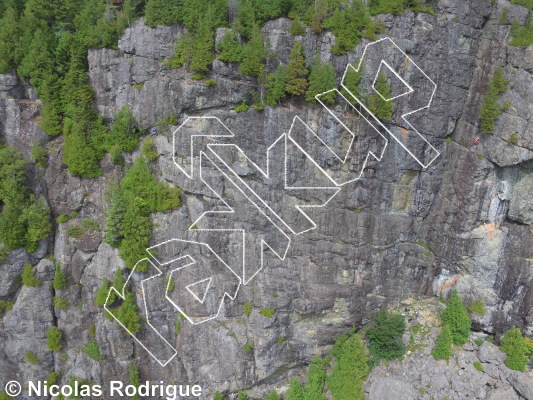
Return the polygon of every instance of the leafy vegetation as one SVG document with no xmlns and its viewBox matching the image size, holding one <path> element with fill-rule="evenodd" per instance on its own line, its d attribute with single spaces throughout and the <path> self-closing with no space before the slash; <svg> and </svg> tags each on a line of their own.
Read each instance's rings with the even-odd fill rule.
<svg viewBox="0 0 533 400">
<path fill-rule="evenodd" d="M 487 311 L 484 301 L 478 297 L 471 305 L 469 309 L 472 313 L 483 316 L 484 315 L 486 315 Z"/>
<path fill-rule="evenodd" d="M 128 364 L 129 378 L 129 384 L 137 388 L 140 386 L 140 375 L 139 366 L 138 362 L 134 361 L 133 361 Z M 138 395 L 136 395 L 135 398 L 138 398 Z"/>
<path fill-rule="evenodd" d="M 474 368 L 478 371 L 483 372 L 484 370 L 482 363 L 479 361 L 474 361 L 473 364 Z"/>
<path fill-rule="evenodd" d="M 6 250 L 10 250 L 25 247 L 28 252 L 36 251 L 40 240 L 48 236 L 51 230 L 50 217 L 50 211 L 42 199 L 38 199 L 33 196 L 25 183 L 25 171 L 26 163 L 23 159 L 21 154 L 11 147 L 0 145 L 0 204 L 1 208 L 0 219 L 0 239 Z"/>
<path fill-rule="evenodd" d="M 505 364 L 508 368 L 519 371 L 524 371 L 528 362 L 526 355 L 528 352 L 528 345 L 521 332 L 517 327 L 513 327 L 504 334 L 500 341 L 500 348 L 507 356 L 505 361 Z"/>
<path fill-rule="evenodd" d="M 467 342 L 470 335 L 471 321 L 470 317 L 464 304 L 461 300 L 456 290 L 453 290 L 450 298 L 447 303 L 446 309 L 442 312 L 442 321 L 444 325 L 448 325 L 452 334 L 452 343 L 459 345 L 463 345 Z"/>
<path fill-rule="evenodd" d="M 369 342 L 369 351 L 372 357 L 371 363 L 376 364 L 382 359 L 388 360 L 402 358 L 405 352 L 405 347 L 402 341 L 402 336 L 405 331 L 405 323 L 404 319 L 401 315 L 394 313 L 390 313 L 386 308 L 382 308 L 378 314 L 374 317 L 369 325 L 365 329 L 367 338 Z"/>
<path fill-rule="evenodd" d="M 31 148 L 31 155 L 34 160 L 35 160 L 36 165 L 42 167 L 46 167 L 47 163 L 47 154 L 45 149 L 41 146 L 36 143 L 34 143 Z"/>
<path fill-rule="evenodd" d="M 67 287 L 67 280 L 65 275 L 62 270 L 60 263 L 56 263 L 55 266 L 55 271 L 53 283 L 53 287 L 55 290 L 64 289 Z"/>
<path fill-rule="evenodd" d="M 27 351 L 25 354 L 26 361 L 30 363 L 31 364 L 35 364 L 39 362 L 40 360 L 38 356 L 34 353 L 30 351 Z"/>
<path fill-rule="evenodd" d="M 307 88 L 308 84 L 307 78 L 308 74 L 308 70 L 306 66 L 305 54 L 302 45 L 300 41 L 296 41 L 290 51 L 289 60 L 286 70 L 286 85 L 285 89 L 287 93 L 298 96 L 304 94 Z"/>
<path fill-rule="evenodd" d="M 506 81 L 503 75 L 503 71 L 501 67 L 498 67 L 495 71 L 492 80 L 489 82 L 487 91 L 483 98 L 480 112 L 481 126 L 481 130 L 483 133 L 492 134 L 494 130 L 496 120 L 502 111 L 501 106 L 497 103 L 503 93 L 507 90 L 507 85 L 508 81 Z"/>
<path fill-rule="evenodd" d="M 58 296 L 57 295 L 53 297 L 53 303 L 54 307 L 59 309 L 64 308 L 70 305 L 70 304 L 64 297 Z"/>
<path fill-rule="evenodd" d="M 365 347 L 359 334 L 351 332 L 338 337 L 331 351 L 337 360 L 334 366 L 330 376 L 327 377 L 327 384 L 334 400 L 363 400 L 365 396 L 362 386 L 367 377 L 370 370 L 369 361 L 367 356 Z"/>
<path fill-rule="evenodd" d="M 0 317 L 2 317 L 6 311 L 12 310 L 13 306 L 13 304 L 11 301 L 7 300 L 0 300 Z"/>
<path fill-rule="evenodd" d="M 245 302 L 243 308 L 244 315 L 247 317 L 249 317 L 252 311 L 252 303 L 248 302 Z"/>
<path fill-rule="evenodd" d="M 62 346 L 61 344 L 62 334 L 60 330 L 55 326 L 53 326 L 48 330 L 47 335 L 48 345 L 48 349 L 51 351 L 57 351 L 61 350 Z"/>
<path fill-rule="evenodd" d="M 31 287 L 37 287 L 41 286 L 41 282 L 35 277 L 34 272 L 33 266 L 29 264 L 26 264 L 24 268 L 23 272 L 21 276 L 22 283 L 24 286 Z"/>
<path fill-rule="evenodd" d="M 435 346 L 432 352 L 433 357 L 438 360 L 448 359 L 453 355 L 452 342 L 453 339 L 451 330 L 449 325 L 445 324 L 442 329 L 437 338 Z"/>
<path fill-rule="evenodd" d="M 263 308 L 260 310 L 260 314 L 268 318 L 272 318 L 272 317 L 276 311 L 276 309 L 274 308 Z"/>
<path fill-rule="evenodd" d="M 531 19 L 523 26 L 519 26 L 519 24 L 515 23 L 512 24 L 510 35 L 512 39 L 509 44 L 512 46 L 515 46 L 525 48 L 532 44 L 533 44 L 533 19 Z"/>
<path fill-rule="evenodd" d="M 241 62 L 243 57 L 242 50 L 242 46 L 240 42 L 238 34 L 233 29 L 228 29 L 217 45 L 217 47 L 220 52 L 218 58 L 223 61 L 235 63 Z"/>
<path fill-rule="evenodd" d="M 104 306 L 106 302 L 109 292 L 110 288 L 112 284 L 108 279 L 104 278 L 102 284 L 102 286 L 97 290 L 95 300 L 95 304 L 99 306 Z"/>
<path fill-rule="evenodd" d="M 253 344 L 254 343 L 248 342 L 242 347 L 242 350 L 246 353 L 248 353 L 252 351 L 254 347 Z"/>
<path fill-rule="evenodd" d="M 311 72 L 309 76 L 309 85 L 306 92 L 306 100 L 312 103 L 316 103 L 315 96 L 332 89 L 336 88 L 336 84 L 335 79 L 336 75 L 333 66 L 330 62 L 323 62 L 318 54 L 317 54 L 311 67 Z M 335 104 L 335 92 L 331 92 L 321 97 L 321 101 L 331 104 Z"/>
<path fill-rule="evenodd" d="M 369 110 L 381 120 L 391 120 L 393 113 L 393 102 L 385 100 L 392 98 L 391 94 L 390 87 L 388 83 L 388 79 L 386 74 L 381 70 L 375 83 L 375 88 L 378 93 L 373 93 L 366 96 L 366 103 Z"/>
<path fill-rule="evenodd" d="M 105 357 L 101 354 L 100 349 L 95 339 L 90 340 L 87 344 L 82 350 L 85 353 L 92 359 L 96 361 L 100 361 L 104 359 Z"/>
</svg>

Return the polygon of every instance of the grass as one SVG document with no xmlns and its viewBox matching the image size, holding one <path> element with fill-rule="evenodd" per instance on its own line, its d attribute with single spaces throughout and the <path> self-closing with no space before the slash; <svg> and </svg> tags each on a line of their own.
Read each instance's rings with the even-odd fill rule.
<svg viewBox="0 0 533 400">
<path fill-rule="evenodd" d="M 73 225 L 73 226 L 68 227 L 66 231 L 67 236 L 76 239 L 81 239 L 84 235 L 86 231 L 81 227 L 77 225 Z"/>
<path fill-rule="evenodd" d="M 56 219 L 56 223 L 61 224 L 61 223 L 65 223 L 69 221 L 69 217 L 65 214 L 60 214 Z"/>
</svg>

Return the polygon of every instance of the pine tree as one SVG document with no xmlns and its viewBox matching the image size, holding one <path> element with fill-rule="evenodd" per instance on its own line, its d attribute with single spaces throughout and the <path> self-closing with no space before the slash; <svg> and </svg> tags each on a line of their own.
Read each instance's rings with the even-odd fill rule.
<svg viewBox="0 0 533 400">
<path fill-rule="evenodd" d="M 326 379 L 325 365 L 329 365 L 329 361 L 324 360 L 316 355 L 312 362 L 309 366 L 305 388 L 305 400 L 325 400 L 324 386 Z"/>
<path fill-rule="evenodd" d="M 335 76 L 336 76 L 334 68 L 330 62 L 323 62 L 318 54 L 317 54 L 313 63 L 309 77 L 309 86 L 306 93 L 306 100 L 312 103 L 316 103 L 315 96 L 330 90 L 336 88 Z M 321 101 L 325 102 L 329 104 L 334 104 L 335 100 L 335 92 L 331 92 L 321 97 Z"/>
<path fill-rule="evenodd" d="M 217 49 L 220 51 L 220 55 L 218 57 L 220 60 L 228 62 L 242 62 L 242 46 L 240 43 L 239 38 L 237 34 L 234 30 L 228 29 L 217 45 Z"/>
<path fill-rule="evenodd" d="M 47 332 L 48 346 L 48 350 L 53 351 L 57 351 L 61 350 L 62 346 L 61 344 L 62 334 L 60 330 L 55 326 L 54 326 L 50 328 L 51 329 Z"/>
<path fill-rule="evenodd" d="M 328 7 L 328 0 L 316 0 L 314 4 L 314 12 L 312 18 L 311 25 L 310 23 L 311 31 L 315 34 L 319 34 L 322 30 L 322 23 L 324 19 L 327 15 Z"/>
<path fill-rule="evenodd" d="M 505 362 L 506 366 L 511 369 L 524 372 L 528 362 L 526 355 L 528 351 L 528 346 L 519 328 L 513 327 L 504 334 L 500 341 L 500 348 L 507 356 Z"/>
<path fill-rule="evenodd" d="M 114 300 L 115 296 L 113 291 L 111 295 L 109 294 L 110 286 L 111 286 L 109 280 L 108 280 L 104 278 L 102 284 L 102 286 L 97 290 L 95 300 L 95 304 L 99 306 L 103 306 L 105 305 L 108 298 L 108 296 L 112 297 Z M 111 305 L 114 301 L 110 300 L 108 305 Z"/>
<path fill-rule="evenodd" d="M 251 32 L 251 39 L 243 46 L 243 58 L 238 70 L 241 74 L 260 77 L 264 74 L 264 47 L 259 26 L 255 23 Z"/>
<path fill-rule="evenodd" d="M 358 71 L 352 68 L 351 67 L 347 68 L 343 83 L 347 90 L 343 88 L 341 92 L 349 101 L 354 102 L 351 96 L 353 95 L 362 101 L 361 91 L 360 86 L 362 75 L 363 70 L 364 72 L 364 66 L 362 63 Z"/>
<path fill-rule="evenodd" d="M 16 11 L 12 8 L 7 8 L 3 16 L 0 20 L 0 74 L 6 73 L 11 69 L 16 67 L 23 55 L 20 43 L 20 38 L 22 31 L 18 19 Z"/>
<path fill-rule="evenodd" d="M 153 27 L 160 25 L 171 25 L 180 21 L 180 0 L 147 0 L 144 10 L 146 25 Z"/>
<path fill-rule="evenodd" d="M 285 98 L 286 90 L 286 67 L 280 64 L 276 70 L 276 74 L 269 74 L 267 79 L 267 83 L 265 86 L 267 90 L 266 94 L 264 99 L 267 104 L 273 107 L 277 105 L 281 99 Z"/>
<path fill-rule="evenodd" d="M 442 313 L 442 323 L 449 325 L 452 335 L 452 340 L 455 345 L 463 345 L 467 342 L 470 335 L 471 320 L 467 310 L 460 298 L 456 290 L 453 290 L 450 299 L 448 300 L 446 309 Z"/>
<path fill-rule="evenodd" d="M 308 74 L 308 71 L 306 67 L 305 54 L 300 41 L 296 41 L 291 49 L 286 71 L 287 81 L 286 89 L 287 93 L 298 96 L 304 94 L 308 84 L 307 78 Z"/>
<path fill-rule="evenodd" d="M 125 295 L 125 299 L 123 303 L 119 308 L 116 313 L 116 317 L 126 328 L 130 333 L 134 334 L 140 331 L 141 327 L 141 318 L 139 315 L 139 309 L 131 292 L 127 292 Z"/>
<path fill-rule="evenodd" d="M 123 106 L 117 113 L 112 127 L 107 136 L 106 147 L 111 148 L 117 144 L 122 151 L 130 152 L 136 149 L 139 141 L 140 133 L 136 126 L 135 118 L 127 106 Z"/>
<path fill-rule="evenodd" d="M 366 334 L 370 344 L 369 349 L 370 353 L 373 357 L 373 362 L 377 362 L 381 359 L 397 359 L 404 355 L 405 347 L 402 341 L 402 336 L 405 330 L 405 322 L 403 317 L 398 314 L 389 313 L 384 306 L 380 311 L 372 320 L 371 324 L 367 328 Z"/>
<path fill-rule="evenodd" d="M 122 231 L 122 224 L 126 210 L 126 202 L 122 193 L 119 189 L 115 189 L 110 192 L 110 206 L 107 215 L 104 241 L 114 247 L 119 247 L 122 239 L 121 229 Z"/>
<path fill-rule="evenodd" d="M 296 36 L 305 36 L 306 34 L 306 28 L 304 24 L 299 20 L 298 19 L 294 19 L 291 23 L 289 31 L 290 34 Z"/>
<path fill-rule="evenodd" d="M 51 231 L 50 215 L 50 211 L 43 199 L 36 199 L 32 196 L 29 201 L 25 206 L 21 216 L 26 227 L 25 242 L 25 249 L 30 253 L 35 252 L 38 247 L 39 241 L 47 237 Z"/>
<path fill-rule="evenodd" d="M 450 328 L 446 323 L 437 337 L 435 346 L 432 352 L 433 357 L 438 360 L 447 359 L 451 357 L 453 353 L 452 346 L 452 333 Z"/>
<path fill-rule="evenodd" d="M 40 127 L 47 133 L 52 136 L 56 136 L 62 133 L 62 108 L 60 94 L 61 96 L 61 88 L 59 80 L 55 75 L 51 74 L 43 81 L 40 94 L 43 104 L 41 116 Z"/>
<path fill-rule="evenodd" d="M 297 378 L 294 378 L 290 380 L 290 387 L 285 396 L 285 400 L 306 400 L 304 387 L 302 386 Z"/>
<path fill-rule="evenodd" d="M 327 385 L 332 395 L 334 400 L 364 400 L 365 394 L 362 385 L 366 379 L 370 369 L 364 345 L 359 334 L 350 333 L 341 336 L 336 341 L 331 352 L 336 358 L 336 362 L 331 373 L 327 379 Z"/>
<path fill-rule="evenodd" d="M 209 66 L 211 65 L 213 58 L 214 33 L 211 25 L 214 17 L 212 8 L 210 6 L 209 11 L 202 15 L 198 24 L 198 30 L 194 38 L 193 43 L 194 47 L 192 52 L 189 69 L 202 75 L 206 74 L 209 70 Z"/>
<path fill-rule="evenodd" d="M 67 280 L 65 275 L 62 270 L 60 263 L 56 263 L 55 267 L 55 271 L 53 283 L 53 287 L 55 290 L 64 289 L 67 287 Z"/>
<path fill-rule="evenodd" d="M 382 120 L 391 120 L 393 113 L 393 103 L 384 99 L 391 99 L 391 94 L 390 87 L 388 83 L 388 79 L 386 74 L 382 71 L 378 74 L 375 84 L 375 88 L 378 93 L 373 93 L 367 96 L 366 97 L 366 104 L 369 110 L 378 118 Z"/>
<path fill-rule="evenodd" d="M 238 14 L 238 21 L 241 27 L 240 32 L 241 35 L 246 38 L 251 39 L 255 23 L 256 18 L 253 4 L 251 0 L 242 0 L 240 8 Z"/>
</svg>

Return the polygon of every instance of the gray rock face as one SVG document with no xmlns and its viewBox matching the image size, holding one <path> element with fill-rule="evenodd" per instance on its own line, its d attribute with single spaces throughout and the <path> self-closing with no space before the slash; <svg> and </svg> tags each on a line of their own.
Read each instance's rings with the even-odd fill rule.
<svg viewBox="0 0 533 400">
<path fill-rule="evenodd" d="M 251 283 L 241 288 L 236 301 L 227 303 L 219 319 L 195 327 L 185 322 L 175 342 L 179 355 L 163 369 L 115 323 L 109 322 L 93 300 L 103 278 L 111 280 L 117 268 L 124 267 L 117 250 L 101 242 L 102 231 L 79 240 L 67 236 L 66 229 L 86 217 L 105 225 L 106 191 L 110 183 L 124 176 L 124 169 L 103 161 L 104 176 L 93 179 L 71 178 L 62 162 L 62 138 L 55 139 L 49 146 L 49 164 L 43 176 L 33 173 L 36 192 L 45 195 L 55 215 L 79 212 L 78 217 L 56 227 L 53 239 L 53 255 L 67 273 L 68 288 L 55 291 L 51 288 L 53 266 L 43 260 L 39 265 L 43 287 L 19 289 L 13 282 L 27 263 L 37 264 L 47 251 L 46 242 L 36 255 L 14 250 L 1 268 L 0 298 L 14 300 L 15 306 L 0 322 L 0 387 L 11 379 L 27 379 L 37 373 L 23 361 L 28 344 L 38 349 L 40 377 L 54 370 L 62 372 L 65 383 L 71 374 L 98 383 L 128 378 L 127 364 L 134 358 L 140 361 L 141 379 L 200 383 L 209 399 L 216 390 L 231 392 L 250 388 L 249 395 L 260 397 L 274 388 L 285 390 L 290 377 L 301 375 L 314 354 L 326 354 L 334 338 L 351 327 L 363 325 L 382 304 L 397 304 L 406 297 L 447 295 L 455 287 L 469 303 L 481 297 L 488 307 L 487 315 L 475 318 L 476 327 L 499 335 L 514 324 L 533 334 L 532 238 L 531 163 L 533 156 L 533 113 L 532 46 L 524 50 L 508 46 L 508 26 L 497 25 L 501 9 L 509 7 L 509 16 L 525 22 L 525 8 L 501 0 L 493 10 L 489 1 L 442 0 L 435 16 L 406 11 L 402 17 L 382 15 L 389 35 L 438 85 L 431 108 L 410 120 L 441 154 L 430 169 L 423 169 L 392 139 L 381 162 L 370 161 L 361 180 L 346 185 L 327 206 L 309 212 L 318 228 L 295 237 L 285 260 L 273 258 Z M 287 99 L 279 107 L 235 113 L 232 108 L 261 88 L 255 79 L 238 75 L 238 67 L 215 59 L 210 77 L 219 84 L 208 87 L 184 69 L 170 70 L 163 62 L 171 57 L 175 41 L 185 32 L 181 26 L 148 28 L 140 20 L 127 29 L 117 49 L 89 50 L 89 79 L 95 91 L 97 110 L 109 121 L 122 106 L 128 106 L 144 128 L 174 114 L 182 123 L 189 115 L 215 115 L 235 133 L 235 141 L 256 164 L 265 166 L 267 149 L 284 132 L 288 131 L 296 115 L 315 129 L 323 129 L 325 140 L 334 141 L 336 133 L 320 105 L 314 108 L 296 99 Z M 376 368 L 366 384 L 370 399 L 417 398 L 498 399 L 531 398 L 531 376 L 512 374 L 502 365 L 502 353 L 492 345 L 470 346 L 448 365 L 433 360 L 429 354 L 437 331 L 433 325 L 429 347 L 406 361 Z M 154 140 L 160 156 L 151 168 L 161 179 L 185 189 L 184 206 L 174 212 L 153 214 L 153 244 L 183 236 L 186 228 L 204 212 L 217 205 L 214 195 L 201 181 L 188 179 L 172 162 L 172 126 Z M 0 136 L 27 155 L 32 142 L 45 143 L 48 139 L 37 125 L 38 101 L 31 89 L 12 75 L 0 75 Z M 266 23 L 261 32 L 278 56 L 266 66 L 271 73 L 280 62 L 286 63 L 294 40 L 301 40 L 310 61 L 316 53 L 332 62 L 339 80 L 348 62 L 356 62 L 369 42 L 366 38 L 349 54 L 336 57 L 329 52 L 336 38 L 329 32 L 295 38 L 288 33 L 290 20 L 280 19 Z M 493 69 L 502 63 L 510 84 L 502 99 L 512 105 L 498 120 L 494 135 L 480 134 L 479 108 Z M 55 323 L 64 334 L 64 349 L 59 353 L 46 352 L 46 330 Z M 89 341 L 92 324 L 104 359 L 98 363 L 80 351 Z M 233 160 L 241 176 L 266 190 L 249 163 Z M 71 305 L 62 309 L 51 308 L 52 295 L 62 295 Z M 243 303 L 252 302 L 253 310 L 248 319 L 243 314 Z M 261 315 L 261 308 L 276 308 L 272 319 Z M 320 153 L 319 162 L 334 170 L 330 159 Z M 482 361 L 484 373 L 473 369 L 473 361 Z M 246 343 L 254 343 L 254 350 L 246 354 L 242 349 Z M 311 176 L 314 170 L 308 165 L 301 172 Z M 243 222 L 250 223 L 252 215 L 242 214 Z M 520 136 L 516 145 L 510 140 L 513 134 Z M 480 137 L 480 145 L 473 146 L 474 137 Z M 138 151 L 126 159 L 129 166 Z M 213 244 L 224 246 L 222 237 Z"/>
</svg>

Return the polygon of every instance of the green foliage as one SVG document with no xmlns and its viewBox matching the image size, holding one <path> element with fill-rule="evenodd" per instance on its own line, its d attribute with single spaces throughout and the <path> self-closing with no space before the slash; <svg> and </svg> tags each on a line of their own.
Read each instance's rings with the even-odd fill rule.
<svg viewBox="0 0 533 400">
<path fill-rule="evenodd" d="M 95 304 L 99 306 L 104 306 L 106 302 L 109 292 L 111 286 L 112 286 L 110 281 L 105 278 L 104 277 L 102 284 L 102 286 L 97 290 L 95 300 Z M 114 302 L 110 301 L 110 305 Z"/>
<path fill-rule="evenodd" d="M 305 397 L 305 390 L 297 378 L 292 378 L 290 381 L 290 386 L 285 396 L 285 400 L 306 400 Z"/>
<path fill-rule="evenodd" d="M 435 347 L 432 352 L 433 357 L 438 360 L 448 359 L 452 356 L 453 352 L 452 345 L 452 332 L 449 326 L 445 324 L 442 329 L 437 338 Z"/>
<path fill-rule="evenodd" d="M 305 36 L 306 34 L 306 27 L 300 20 L 296 19 L 291 22 L 291 23 L 289 31 L 290 34 L 296 36 Z"/>
<path fill-rule="evenodd" d="M 238 12 L 238 21 L 240 25 L 240 33 L 243 37 L 247 38 L 251 38 L 253 29 L 256 20 L 254 6 L 252 0 L 242 0 L 241 5 Z"/>
<path fill-rule="evenodd" d="M 303 47 L 300 41 L 295 41 L 290 53 L 286 71 L 286 87 L 285 89 L 287 93 L 298 96 L 304 94 L 308 85 L 307 77 L 308 73 L 306 66 L 305 56 Z"/>
<path fill-rule="evenodd" d="M 276 311 L 276 309 L 274 308 L 263 308 L 260 310 L 260 314 L 268 318 L 272 318 L 272 317 Z"/>
<path fill-rule="evenodd" d="M 66 230 L 67 237 L 68 236 L 76 239 L 80 239 L 85 235 L 86 231 L 85 229 L 78 225 L 70 225 Z"/>
<path fill-rule="evenodd" d="M 155 150 L 154 138 L 148 138 L 143 141 L 141 150 L 142 150 L 143 155 L 150 161 L 152 161 L 159 157 L 160 153 Z"/>
<path fill-rule="evenodd" d="M 224 400 L 224 396 L 222 395 L 220 391 L 216 391 L 214 395 L 213 400 Z"/>
<path fill-rule="evenodd" d="M 65 223 L 69 221 L 69 217 L 65 214 L 60 214 L 56 219 L 56 223 L 61 224 L 61 223 Z"/>
<path fill-rule="evenodd" d="M 259 25 L 254 24 L 251 31 L 250 40 L 243 46 L 242 53 L 242 61 L 239 67 L 239 73 L 246 75 L 259 77 L 264 74 L 264 48 Z"/>
<path fill-rule="evenodd" d="M 516 4 L 518 4 L 533 10 L 533 0 L 511 0 L 511 3 Z"/>
<path fill-rule="evenodd" d="M 206 86 L 211 87 L 211 86 L 215 86 L 217 85 L 217 81 L 214 79 L 209 79 L 205 81 L 206 85 Z"/>
<path fill-rule="evenodd" d="M 167 275 L 166 277 L 165 275 L 164 281 L 168 292 L 173 292 L 175 289 L 175 282 L 173 278 L 169 275 Z"/>
<path fill-rule="evenodd" d="M 388 83 L 388 79 L 385 73 L 381 71 L 378 76 L 375 83 L 375 88 L 378 93 L 373 93 L 367 96 L 366 97 L 366 103 L 369 110 L 381 120 L 391 120 L 393 113 L 393 102 L 384 100 L 392 98 L 391 94 L 390 87 Z"/>
<path fill-rule="evenodd" d="M 495 71 L 492 79 L 489 83 L 487 91 L 483 98 L 480 112 L 481 126 L 481 130 L 483 133 L 492 134 L 494 130 L 496 120 L 501 113 L 501 108 L 497 102 L 501 96 L 501 94 L 507 90 L 507 85 L 508 81 L 506 81 L 503 75 L 503 71 L 501 67 L 498 67 Z"/>
<path fill-rule="evenodd" d="M 70 304 L 65 298 L 56 295 L 56 296 L 53 297 L 53 303 L 54 307 L 59 309 L 64 308 L 70 305 Z"/>
<path fill-rule="evenodd" d="M 145 20 L 146 25 L 152 27 L 159 25 L 171 25 L 181 21 L 180 15 L 180 11 L 181 0 L 147 0 L 144 10 Z"/>
<path fill-rule="evenodd" d="M 369 341 L 369 351 L 373 358 L 372 363 L 379 363 L 379 359 L 398 359 L 402 357 L 405 352 L 405 347 L 402 341 L 402 336 L 405 331 L 405 323 L 404 319 L 401 315 L 393 313 L 389 313 L 386 308 L 382 308 L 378 314 L 371 321 L 366 330 L 366 336 Z"/>
<path fill-rule="evenodd" d="M 461 300 L 456 290 L 455 289 L 447 303 L 446 309 L 442 312 L 442 321 L 444 325 L 448 324 L 452 334 L 452 343 L 459 345 L 464 345 L 467 341 L 470 335 L 471 321 L 470 317 L 465 306 Z"/>
<path fill-rule="evenodd" d="M 13 306 L 13 304 L 11 301 L 7 300 L 0 300 L 0 317 L 2 317 L 6 311 L 12 310 Z"/>
<path fill-rule="evenodd" d="M 474 361 L 473 364 L 474 368 L 478 371 L 481 372 L 485 371 L 484 370 L 482 363 L 479 361 Z"/>
<path fill-rule="evenodd" d="M 484 340 L 481 338 L 476 338 L 474 341 L 474 342 L 477 346 L 481 346 L 483 344 Z"/>
<path fill-rule="evenodd" d="M 90 340 L 87 344 L 82 350 L 85 353 L 92 359 L 96 361 L 100 361 L 104 359 L 105 357 L 101 354 L 100 349 L 95 339 Z"/>
<path fill-rule="evenodd" d="M 55 326 L 54 326 L 49 329 L 47 333 L 48 345 L 48 349 L 51 351 L 57 351 L 61 350 L 62 346 L 61 344 L 62 334 L 60 330 Z"/>
<path fill-rule="evenodd" d="M 372 21 L 370 17 L 368 9 L 361 0 L 353 0 L 352 2 L 344 1 L 338 9 L 336 9 L 332 16 L 326 19 L 323 24 L 323 27 L 331 30 L 336 37 L 335 44 L 331 47 L 331 52 L 336 55 L 341 55 L 353 50 L 360 40 L 364 30 L 372 25 Z"/>
<path fill-rule="evenodd" d="M 508 24 L 508 11 L 509 11 L 508 7 L 504 7 L 500 16 L 499 24 L 504 25 Z"/>
<path fill-rule="evenodd" d="M 507 356 L 505 362 L 504 362 L 507 367 L 511 369 L 524 372 L 528 361 L 526 355 L 528 351 L 528 345 L 521 332 L 517 327 L 513 327 L 504 334 L 500 341 L 500 348 Z"/>
<path fill-rule="evenodd" d="M 0 240 L 4 245 L 5 251 L 23 247 L 29 252 L 36 252 L 40 240 L 48 236 L 51 230 L 50 218 L 50 211 L 42 199 L 36 199 L 25 184 L 25 169 L 26 163 L 23 159 L 21 154 L 11 147 L 0 145 L 0 205 L 1 209 L 0 218 Z"/>
<path fill-rule="evenodd" d="M 254 347 L 253 344 L 254 343 L 247 342 L 242 348 L 242 350 L 246 353 L 248 353 L 252 351 Z"/>
<path fill-rule="evenodd" d="M 141 132 L 136 127 L 135 119 L 128 107 L 124 106 L 116 114 L 112 127 L 106 138 L 106 145 L 109 150 L 114 148 L 121 151 L 130 152 L 137 148 Z"/>
<path fill-rule="evenodd" d="M 343 88 L 341 92 L 348 100 L 351 100 L 351 95 L 355 96 L 360 100 L 362 100 L 361 95 L 361 91 L 360 87 L 362 74 L 364 67 L 362 63 L 361 66 L 357 72 L 352 68 L 348 68 L 345 75 L 344 80 L 344 84 L 349 91 Z"/>
<path fill-rule="evenodd" d="M 281 344 L 285 342 L 286 338 L 285 336 L 280 336 L 276 341 L 276 343 Z"/>
<path fill-rule="evenodd" d="M 24 268 L 23 272 L 21 276 L 22 282 L 23 285 L 29 287 L 37 287 L 41 286 L 41 282 L 35 278 L 33 266 L 29 264 L 26 264 Z"/>
<path fill-rule="evenodd" d="M 127 292 L 125 295 L 125 299 L 122 305 L 118 309 L 115 315 L 120 322 L 125 326 L 128 331 L 134 334 L 140 331 L 141 327 L 141 318 L 139 314 L 139 309 L 137 305 L 131 292 Z"/>
<path fill-rule="evenodd" d="M 47 382 L 47 386 L 49 387 L 53 385 L 57 385 L 59 381 L 59 372 L 55 371 L 52 371 L 48 376 L 46 382 Z"/>
<path fill-rule="evenodd" d="M 352 332 L 339 336 L 330 352 L 336 357 L 336 362 L 331 373 L 327 378 L 327 385 L 331 393 L 334 400 L 364 400 L 364 392 L 362 385 L 368 375 L 370 369 L 368 359 L 365 348 L 360 336 Z"/>
<path fill-rule="evenodd" d="M 421 4 L 420 0 L 369 0 L 368 4 L 370 11 L 372 15 L 382 14 L 386 14 L 391 13 L 395 15 L 403 15 L 403 11 L 408 9 L 417 12 L 423 12 L 428 13 L 433 15 L 435 11 L 431 8 L 422 4 Z"/>
<path fill-rule="evenodd" d="M 47 163 L 47 154 L 45 149 L 41 146 L 36 143 L 33 143 L 31 149 L 31 154 L 37 165 L 41 167 L 46 167 Z"/>
<path fill-rule="evenodd" d="M 35 364 L 39 362 L 40 360 L 38 356 L 34 353 L 30 351 L 27 351 L 25 354 L 26 361 L 32 364 Z"/>
<path fill-rule="evenodd" d="M 330 90 L 336 88 L 335 75 L 336 77 L 335 71 L 332 65 L 329 61 L 323 62 L 318 54 L 317 54 L 311 68 L 311 72 L 309 76 L 309 86 L 306 93 L 306 100 L 312 103 L 316 103 L 315 96 L 322 93 Z M 331 92 L 321 97 L 321 101 L 331 104 L 335 104 L 335 92 Z"/>
<path fill-rule="evenodd" d="M 274 390 L 273 390 L 265 396 L 264 400 L 281 400 L 281 399 L 278 393 Z"/>
<path fill-rule="evenodd" d="M 140 386 L 140 376 L 139 365 L 137 361 L 133 361 L 128 364 L 129 378 L 129 384 L 137 388 Z M 138 398 L 137 394 L 134 398 Z"/>
<path fill-rule="evenodd" d="M 245 302 L 243 308 L 244 315 L 247 317 L 249 317 L 252 311 L 252 303 L 248 302 Z"/>
<path fill-rule="evenodd" d="M 248 105 L 246 100 L 244 99 L 243 98 L 241 105 L 238 106 L 233 109 L 237 112 L 243 112 L 249 109 L 250 106 Z"/>
<path fill-rule="evenodd" d="M 182 325 L 181 324 L 181 320 L 178 318 L 175 323 L 175 333 L 178 334 L 181 332 Z"/>
<path fill-rule="evenodd" d="M 470 308 L 470 312 L 483 316 L 484 315 L 486 315 L 487 311 L 484 301 L 480 298 L 478 298 L 471 304 Z"/>
<path fill-rule="evenodd" d="M 220 51 L 218 58 L 223 61 L 236 63 L 242 61 L 243 54 L 242 53 L 242 46 L 239 40 L 237 33 L 232 29 L 226 31 L 224 35 L 220 40 L 217 45 L 218 50 Z"/>
<path fill-rule="evenodd" d="M 3 74 L 16 67 L 23 55 L 23 50 L 20 44 L 20 37 L 22 32 L 22 28 L 19 22 L 16 10 L 12 8 L 8 8 L 0 21 L 0 53 L 2 56 L 0 59 L 0 73 Z"/>
<path fill-rule="evenodd" d="M 67 280 L 65 275 L 62 270 L 60 263 L 56 263 L 55 266 L 55 271 L 53 283 L 53 287 L 55 290 L 64 289 L 67 287 Z"/>
<path fill-rule="evenodd" d="M 513 24 L 510 34 L 512 38 L 511 42 L 509 43 L 511 46 L 515 46 L 525 48 L 532 44 L 533 44 L 533 19 L 532 19 L 522 27 L 518 26 L 517 24 Z"/>
</svg>

